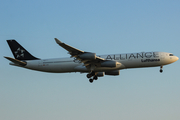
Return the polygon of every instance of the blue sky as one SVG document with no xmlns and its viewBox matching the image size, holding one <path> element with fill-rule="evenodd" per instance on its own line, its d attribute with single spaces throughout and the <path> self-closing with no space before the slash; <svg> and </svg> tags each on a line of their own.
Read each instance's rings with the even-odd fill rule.
<svg viewBox="0 0 180 120">
<path fill-rule="evenodd" d="M 123 53 L 149 51 L 161 51 L 173 53 L 180 58 L 180 51 L 179 47 L 180 43 L 180 6 L 180 1 L 176 0 L 171 1 L 165 0 L 155 0 L 147 1 L 141 0 L 135 1 L 131 0 L 127 1 L 113 0 L 114 1 L 102 0 L 98 0 L 94 1 L 90 0 L 63 1 L 59 0 L 44 1 L 36 0 L 13 0 L 2 0 L 0 3 L 0 52 L 1 59 L 0 70 L 0 119 L 5 120 L 38 120 L 40 119 L 47 120 L 51 119 L 56 120 L 72 120 L 76 119 L 83 120 L 107 120 L 111 119 L 120 120 L 161 120 L 180 120 L 180 110 L 180 87 L 179 70 L 180 62 L 178 61 L 170 65 L 164 66 L 164 71 L 161 75 L 159 72 L 159 67 L 137 69 L 121 70 L 120 76 L 113 77 L 109 76 L 105 76 L 92 84 L 90 84 L 85 74 L 75 73 L 66 73 L 62 74 L 44 73 L 11 66 L 7 65 L 10 63 L 3 56 L 13 57 L 13 56 L 6 42 L 7 39 L 15 39 L 27 49 L 31 53 L 35 56 L 41 58 L 48 58 L 69 57 L 66 51 L 58 46 L 54 40 L 55 37 L 68 44 L 84 51 L 96 52 L 98 54 Z"/>
</svg>

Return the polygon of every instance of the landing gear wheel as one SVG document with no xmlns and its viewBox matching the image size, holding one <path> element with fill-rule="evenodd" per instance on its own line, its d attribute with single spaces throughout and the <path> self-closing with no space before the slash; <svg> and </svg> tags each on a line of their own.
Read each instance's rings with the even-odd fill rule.
<svg viewBox="0 0 180 120">
<path fill-rule="evenodd" d="M 99 78 L 96 76 L 94 76 L 93 79 L 96 80 Z"/>
<path fill-rule="evenodd" d="M 87 74 L 87 78 L 91 78 L 93 76 L 91 74 Z"/>
<path fill-rule="evenodd" d="M 160 73 L 164 72 L 163 71 L 162 68 L 163 70 L 163 66 L 160 66 Z"/>
<path fill-rule="evenodd" d="M 93 79 L 89 79 L 89 82 L 92 83 L 93 83 Z"/>
</svg>

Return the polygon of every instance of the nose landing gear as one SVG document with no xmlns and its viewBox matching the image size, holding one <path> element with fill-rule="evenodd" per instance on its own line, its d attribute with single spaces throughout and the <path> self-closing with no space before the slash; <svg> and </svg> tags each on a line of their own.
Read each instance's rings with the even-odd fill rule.
<svg viewBox="0 0 180 120">
<path fill-rule="evenodd" d="M 160 66 L 160 73 L 164 72 L 163 71 L 162 68 L 164 67 L 162 66 Z"/>
</svg>

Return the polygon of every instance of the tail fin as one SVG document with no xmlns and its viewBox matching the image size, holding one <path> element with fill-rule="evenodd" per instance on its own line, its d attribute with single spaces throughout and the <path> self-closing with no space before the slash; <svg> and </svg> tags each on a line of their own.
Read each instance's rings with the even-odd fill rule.
<svg viewBox="0 0 180 120">
<path fill-rule="evenodd" d="M 37 58 L 32 55 L 25 49 L 15 40 L 7 40 L 7 42 L 15 58 L 15 59 L 20 60 L 34 60 L 39 59 Z"/>
</svg>

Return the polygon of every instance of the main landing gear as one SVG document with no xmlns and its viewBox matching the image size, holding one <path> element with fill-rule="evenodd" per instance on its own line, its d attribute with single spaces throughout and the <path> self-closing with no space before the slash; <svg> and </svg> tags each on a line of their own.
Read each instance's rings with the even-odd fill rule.
<svg viewBox="0 0 180 120">
<path fill-rule="evenodd" d="M 162 68 L 164 67 L 162 66 L 160 66 L 160 73 L 164 72 L 163 71 Z"/>
<path fill-rule="evenodd" d="M 93 70 L 91 73 L 87 74 L 87 78 L 90 78 L 89 81 L 91 83 L 93 83 L 93 81 L 98 79 L 98 78 L 95 72 Z M 91 78 L 92 76 L 94 78 Z"/>
</svg>

